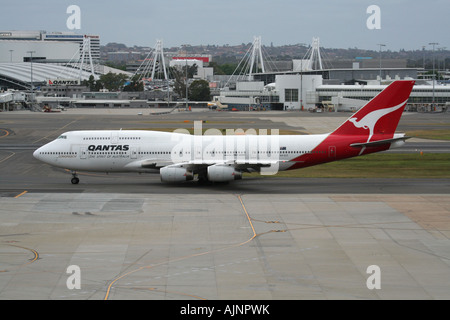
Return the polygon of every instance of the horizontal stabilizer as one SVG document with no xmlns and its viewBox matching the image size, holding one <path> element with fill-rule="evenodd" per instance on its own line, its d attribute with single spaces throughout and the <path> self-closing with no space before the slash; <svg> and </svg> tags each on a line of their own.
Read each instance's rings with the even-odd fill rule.
<svg viewBox="0 0 450 320">
<path fill-rule="evenodd" d="M 407 139 L 412 138 L 410 137 L 405 137 L 407 136 L 403 137 L 395 138 L 390 139 L 374 141 L 373 142 L 359 143 L 350 144 L 351 147 L 359 148 L 366 147 L 376 147 L 390 143 L 392 143 L 400 141 L 404 141 Z"/>
</svg>

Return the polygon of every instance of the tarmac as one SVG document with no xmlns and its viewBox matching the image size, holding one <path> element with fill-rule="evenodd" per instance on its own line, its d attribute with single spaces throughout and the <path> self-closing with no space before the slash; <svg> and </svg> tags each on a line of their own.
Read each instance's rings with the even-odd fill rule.
<svg viewBox="0 0 450 320">
<path fill-rule="evenodd" d="M 83 174 L 79 185 L 71 186 L 68 172 L 40 163 L 31 156 L 35 146 L 48 142 L 65 131 L 98 128 L 189 127 L 193 120 L 205 120 L 204 126 L 250 127 L 311 132 L 323 128 L 326 133 L 349 116 L 338 114 L 248 113 L 201 112 L 148 115 L 154 111 L 120 110 L 99 109 L 95 110 L 72 110 L 56 114 L 42 114 L 22 112 L 2 113 L 0 122 L 0 299 L 5 300 L 235 300 L 344 300 L 450 299 L 450 181 L 446 179 L 314 179 L 251 178 L 224 185 L 202 186 L 187 183 L 170 186 L 161 184 L 157 175 L 125 175 Z M 449 116 L 411 114 L 403 117 L 399 127 L 447 125 Z M 443 142 L 440 150 L 446 150 L 448 143 Z"/>
</svg>

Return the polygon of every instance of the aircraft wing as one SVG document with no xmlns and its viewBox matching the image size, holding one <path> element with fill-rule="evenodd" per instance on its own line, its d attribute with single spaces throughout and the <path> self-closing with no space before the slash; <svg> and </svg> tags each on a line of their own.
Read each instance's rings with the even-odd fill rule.
<svg viewBox="0 0 450 320">
<path fill-rule="evenodd" d="M 166 161 L 159 159 L 143 159 L 145 160 L 140 160 L 134 161 L 126 165 L 126 167 L 131 168 L 155 169 L 157 169 L 174 164 L 170 161 Z"/>
<path fill-rule="evenodd" d="M 143 168 L 151 168 L 151 169 L 155 168 L 155 169 L 159 168 L 172 164 L 172 162 L 168 161 L 163 161 L 159 159 L 145 159 L 147 160 L 140 161 L 140 166 Z"/>
<path fill-rule="evenodd" d="M 182 168 L 195 174 L 204 171 L 206 171 L 209 166 L 225 166 L 234 168 L 237 171 L 250 173 L 251 172 L 262 172 L 262 170 L 272 171 L 276 172 L 280 163 L 285 162 L 290 162 L 295 163 L 304 161 L 280 160 L 237 160 L 233 159 L 229 160 L 205 159 L 192 160 L 183 162 L 175 163 L 171 161 L 166 161 L 159 159 L 155 159 L 151 158 L 151 159 L 138 160 L 128 164 L 126 167 L 140 169 L 159 169 L 167 167 L 168 168 Z"/>
<path fill-rule="evenodd" d="M 174 164 L 172 166 L 184 167 L 193 172 L 197 172 L 210 166 L 217 165 L 222 165 L 234 167 L 237 170 L 245 172 L 249 172 L 260 171 L 261 168 L 269 167 L 273 165 L 277 165 L 279 161 L 255 161 L 233 160 L 193 160 L 191 161 Z"/>
</svg>

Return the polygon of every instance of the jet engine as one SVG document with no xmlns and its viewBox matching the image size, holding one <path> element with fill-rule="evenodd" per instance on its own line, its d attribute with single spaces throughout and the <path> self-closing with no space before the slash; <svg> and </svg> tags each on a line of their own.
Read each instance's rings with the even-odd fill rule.
<svg viewBox="0 0 450 320">
<path fill-rule="evenodd" d="M 168 166 L 160 169 L 160 177 L 162 182 L 178 182 L 194 180 L 193 179 L 194 176 L 193 173 L 185 168 L 179 167 L 174 167 Z"/>
<path fill-rule="evenodd" d="M 207 168 L 207 177 L 209 181 L 218 182 L 222 182 L 242 179 L 242 172 L 236 170 L 233 166 L 225 165 L 212 165 Z"/>
</svg>

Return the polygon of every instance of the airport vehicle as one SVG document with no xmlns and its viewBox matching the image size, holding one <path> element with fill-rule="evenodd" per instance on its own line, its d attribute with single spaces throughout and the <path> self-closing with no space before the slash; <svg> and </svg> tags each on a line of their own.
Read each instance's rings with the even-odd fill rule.
<svg viewBox="0 0 450 320">
<path fill-rule="evenodd" d="M 41 147 L 34 152 L 34 157 L 51 165 L 72 170 L 72 184 L 79 183 L 77 171 L 159 173 L 162 182 L 179 182 L 197 179 L 201 182 L 223 182 L 241 179 L 244 172 L 259 172 L 263 174 L 272 174 L 279 171 L 296 169 L 367 154 L 383 151 L 403 145 L 408 138 L 402 133 L 395 133 L 415 81 L 403 81 L 394 82 L 381 92 L 331 133 L 308 135 L 274 135 L 262 134 L 228 135 L 214 134 L 190 134 L 175 132 L 163 132 L 139 130 L 117 130 L 73 131 L 62 134 L 55 140 Z"/>
</svg>

